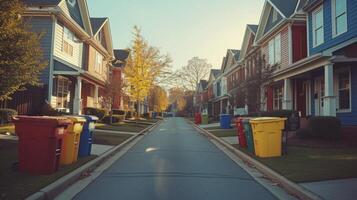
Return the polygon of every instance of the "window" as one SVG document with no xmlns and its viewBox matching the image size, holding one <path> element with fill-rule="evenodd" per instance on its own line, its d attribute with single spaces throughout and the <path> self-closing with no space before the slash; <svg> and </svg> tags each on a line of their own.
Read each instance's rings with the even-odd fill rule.
<svg viewBox="0 0 357 200">
<path fill-rule="evenodd" d="M 338 109 L 341 110 L 349 110 L 351 106 L 350 105 L 350 99 L 351 101 L 350 94 L 350 88 L 351 90 L 350 81 L 350 71 L 348 70 L 344 71 L 342 71 L 338 73 L 337 78 L 338 76 Z"/>
<path fill-rule="evenodd" d="M 61 109 L 70 107 L 69 106 L 69 88 L 70 82 L 67 78 L 61 77 L 57 77 L 54 82 L 53 94 L 56 98 L 56 108 Z"/>
<path fill-rule="evenodd" d="M 276 110 L 281 110 L 282 108 L 283 93 L 283 89 L 282 86 L 278 86 L 280 87 L 275 87 L 273 90 L 273 109 Z"/>
<path fill-rule="evenodd" d="M 313 33 L 313 45 L 316 46 L 317 46 L 323 43 L 324 41 L 324 32 L 323 15 L 323 10 L 322 6 L 312 13 Z"/>
<path fill-rule="evenodd" d="M 96 51 L 95 56 L 95 72 L 96 72 L 100 74 L 102 73 L 103 63 L 103 56 L 99 53 Z"/>
<path fill-rule="evenodd" d="M 64 26 L 63 36 L 62 41 L 63 39 L 62 46 L 62 52 L 64 52 L 69 55 L 72 56 L 73 56 L 73 46 L 74 36 L 72 32 L 68 29 L 65 27 Z"/>
<path fill-rule="evenodd" d="M 276 37 L 269 41 L 268 47 L 269 59 L 269 64 L 272 65 L 277 64 L 281 62 L 281 36 L 279 33 Z"/>
<path fill-rule="evenodd" d="M 333 18 L 333 35 L 336 36 L 343 33 L 347 31 L 347 10 L 346 1 L 348 0 L 332 0 Z"/>
</svg>

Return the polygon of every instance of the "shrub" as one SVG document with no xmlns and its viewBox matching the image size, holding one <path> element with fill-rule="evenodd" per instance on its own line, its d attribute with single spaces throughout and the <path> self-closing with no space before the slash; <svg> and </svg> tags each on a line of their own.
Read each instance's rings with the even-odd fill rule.
<svg viewBox="0 0 357 200">
<path fill-rule="evenodd" d="M 41 115 L 48 116 L 60 116 L 63 114 L 59 112 L 58 111 L 51 107 L 51 105 L 48 105 L 50 104 L 46 102 L 42 107 L 41 110 Z"/>
<path fill-rule="evenodd" d="M 127 119 L 128 119 L 132 118 L 136 116 L 136 112 L 131 111 L 127 111 L 125 117 Z"/>
<path fill-rule="evenodd" d="M 123 110 L 121 110 L 113 109 L 112 112 L 113 115 L 124 115 L 125 117 L 126 112 Z"/>
<path fill-rule="evenodd" d="M 312 138 L 329 139 L 339 139 L 341 136 L 341 122 L 338 118 L 334 117 L 326 116 L 320 116 L 316 117 L 312 117 L 309 119 L 307 129 L 308 129 L 310 133 Z"/>
<path fill-rule="evenodd" d="M 124 121 L 124 116 L 113 115 L 115 116 L 106 115 L 102 120 L 102 122 L 107 123 L 105 124 L 116 123 Z"/>
<path fill-rule="evenodd" d="M 0 124 L 3 124 L 8 123 L 12 121 L 12 117 L 16 116 L 18 114 L 16 110 L 10 109 L 0 109 Z"/>
<path fill-rule="evenodd" d="M 99 118 L 99 120 L 103 120 L 103 119 L 106 115 L 107 114 L 107 110 L 103 109 L 95 108 L 91 107 L 87 107 L 82 110 L 84 110 L 84 114 L 87 115 L 91 115 L 95 116 Z"/>
</svg>

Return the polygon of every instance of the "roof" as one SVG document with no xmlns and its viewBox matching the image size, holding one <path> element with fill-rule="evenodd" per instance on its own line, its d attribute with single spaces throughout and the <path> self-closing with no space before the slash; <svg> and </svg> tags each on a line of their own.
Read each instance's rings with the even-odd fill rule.
<svg viewBox="0 0 357 200">
<path fill-rule="evenodd" d="M 221 74 L 221 70 L 219 69 L 211 69 L 211 72 L 214 76 L 216 78 Z"/>
<path fill-rule="evenodd" d="M 97 33 L 101 28 L 108 18 L 90 18 L 90 20 L 93 32 L 93 35 L 96 35 Z"/>
<path fill-rule="evenodd" d="M 21 0 L 24 4 L 29 5 L 42 5 L 40 6 L 49 5 L 54 6 L 59 4 L 62 0 Z"/>
<path fill-rule="evenodd" d="M 249 24 L 247 25 L 250 30 L 255 34 L 257 32 L 258 26 L 258 25 Z"/>
<path fill-rule="evenodd" d="M 269 0 L 273 6 L 274 6 L 287 18 L 294 14 L 298 1 L 299 0 Z"/>
<path fill-rule="evenodd" d="M 114 54 L 115 60 L 113 64 L 113 65 L 117 67 L 121 67 L 125 64 L 128 57 L 129 57 L 130 51 L 127 49 L 116 49 L 115 51 L 114 49 Z"/>
</svg>

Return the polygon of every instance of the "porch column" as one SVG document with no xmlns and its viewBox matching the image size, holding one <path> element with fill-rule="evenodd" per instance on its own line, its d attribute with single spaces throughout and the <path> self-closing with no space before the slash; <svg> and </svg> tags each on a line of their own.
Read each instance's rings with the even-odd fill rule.
<svg viewBox="0 0 357 200">
<path fill-rule="evenodd" d="M 291 110 L 293 109 L 292 102 L 293 97 L 292 96 L 292 88 L 291 79 L 284 79 L 284 84 L 283 99 L 282 106 L 284 110 Z"/>
<path fill-rule="evenodd" d="M 94 107 L 97 108 L 99 107 L 99 99 L 98 95 L 99 87 L 98 85 L 95 85 L 94 90 Z"/>
<path fill-rule="evenodd" d="M 334 87 L 333 68 L 333 64 L 329 64 L 324 67 L 324 79 L 325 91 L 325 95 L 323 98 L 324 102 L 323 113 L 324 116 L 336 116 L 336 101 L 334 93 Z"/>
<path fill-rule="evenodd" d="M 73 114 L 80 115 L 81 113 L 81 104 L 82 98 L 81 100 L 82 88 L 82 81 L 81 77 L 77 77 L 77 82 L 75 86 L 75 90 L 73 106 Z"/>
</svg>

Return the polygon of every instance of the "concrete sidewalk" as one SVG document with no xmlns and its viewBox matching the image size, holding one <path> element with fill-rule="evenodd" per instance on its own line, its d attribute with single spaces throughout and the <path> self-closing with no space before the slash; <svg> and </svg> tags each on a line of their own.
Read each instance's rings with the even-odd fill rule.
<svg viewBox="0 0 357 200">
<path fill-rule="evenodd" d="M 357 178 L 353 178 L 351 179 L 347 179 L 335 180 L 316 182 L 299 184 L 301 185 L 307 189 L 317 194 L 323 198 L 327 200 L 353 200 L 357 199 Z"/>
</svg>

